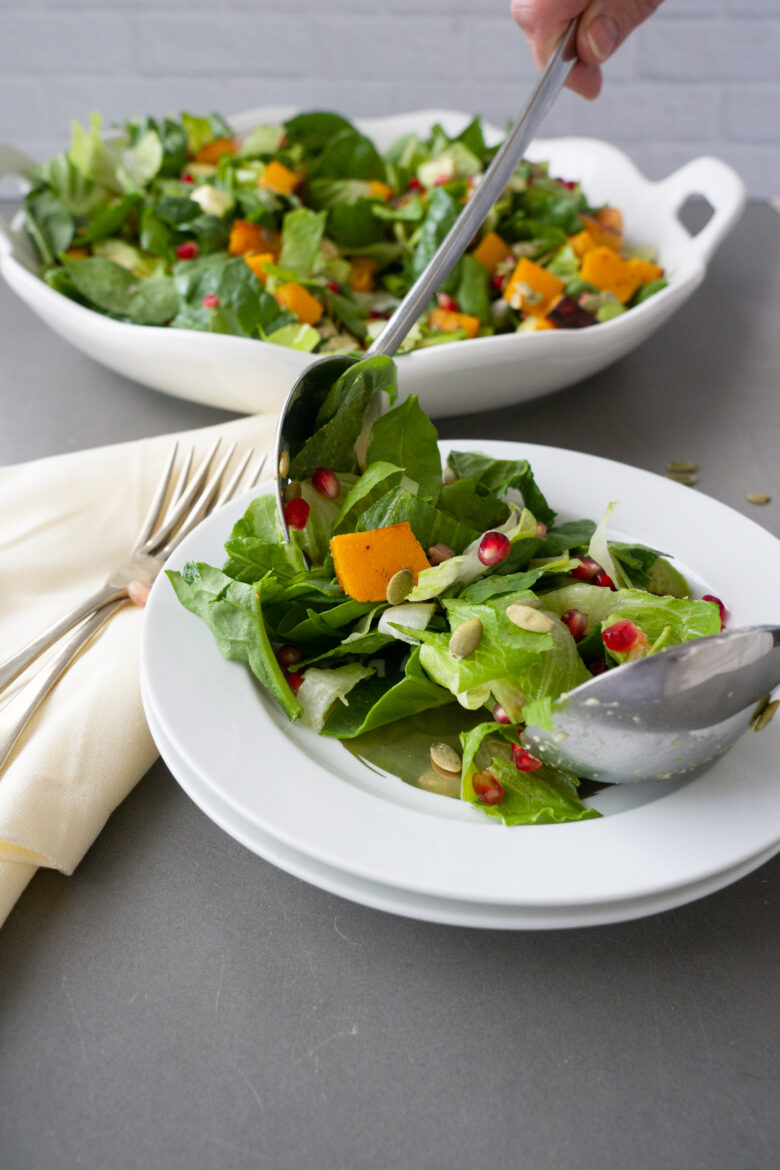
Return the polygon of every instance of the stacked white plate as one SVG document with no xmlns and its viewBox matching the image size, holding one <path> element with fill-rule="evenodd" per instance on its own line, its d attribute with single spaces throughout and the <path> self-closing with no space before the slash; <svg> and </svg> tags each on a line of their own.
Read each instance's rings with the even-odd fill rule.
<svg viewBox="0 0 780 1170">
<path fill-rule="evenodd" d="M 686 903 L 723 887 L 761 865 L 780 849 L 780 789 L 775 728 L 746 735 L 727 756 L 694 781 L 614 786 L 590 800 L 604 816 L 576 824 L 508 828 L 471 807 L 372 771 L 335 741 L 288 722 L 243 665 L 222 660 L 206 627 L 180 606 L 164 574 L 154 585 L 147 608 L 142 649 L 142 687 L 149 724 L 164 760 L 184 790 L 215 823 L 260 856 L 303 879 L 353 901 L 419 919 L 490 928 L 533 929 L 584 926 L 636 918 Z M 778 620 L 773 583 L 780 579 L 780 542 L 748 519 L 699 493 L 643 471 L 586 455 L 539 446 L 482 442 L 478 446 L 497 458 L 527 458 L 561 520 L 600 516 L 609 501 L 619 501 L 613 538 L 641 541 L 672 555 L 683 572 L 726 601 L 732 627 Z M 188 560 L 224 563 L 224 542 L 251 497 L 245 497 L 214 514 L 184 541 L 169 565 L 180 569 Z M 712 536 L 729 533 L 729 548 L 743 548 L 752 568 L 746 576 L 742 560 L 725 558 Z"/>
</svg>

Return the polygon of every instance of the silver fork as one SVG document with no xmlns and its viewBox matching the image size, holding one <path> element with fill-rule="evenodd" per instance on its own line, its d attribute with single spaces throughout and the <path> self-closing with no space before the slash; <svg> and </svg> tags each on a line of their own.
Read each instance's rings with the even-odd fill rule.
<svg viewBox="0 0 780 1170">
<path fill-rule="evenodd" d="M 0 693 L 45 651 L 76 625 L 82 625 L 52 662 L 43 670 L 30 698 L 27 687 L 7 704 L 8 708 L 22 701 L 24 706 L 11 725 L 0 737 L 0 769 L 35 710 L 86 643 L 121 608 L 128 603 L 130 584 L 151 585 L 171 552 L 204 517 L 236 495 L 253 453 L 251 448 L 245 453 L 236 469 L 224 485 L 219 486 L 237 445 L 232 443 L 209 473 L 221 441 L 218 437 L 190 478 L 193 455 L 190 451 L 171 490 L 178 444 L 174 444 L 145 519 L 127 560 L 112 571 L 98 590 L 0 665 Z M 263 455 L 239 490 L 247 490 L 257 484 L 266 459 Z"/>
</svg>

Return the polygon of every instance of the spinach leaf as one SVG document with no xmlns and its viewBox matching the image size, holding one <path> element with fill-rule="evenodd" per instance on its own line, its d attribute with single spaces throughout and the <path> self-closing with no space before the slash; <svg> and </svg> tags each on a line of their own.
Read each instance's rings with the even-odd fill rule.
<svg viewBox="0 0 780 1170">
<path fill-rule="evenodd" d="M 352 252 L 382 243 L 384 239 L 385 230 L 380 220 L 375 217 L 374 210 L 377 205 L 367 198 L 360 198 L 350 205 L 338 205 L 331 208 L 328 214 L 328 235 L 346 250 Z"/>
<path fill-rule="evenodd" d="M 457 200 L 442 187 L 436 187 L 431 194 L 427 216 L 422 226 L 412 262 L 412 274 L 415 279 L 421 275 L 459 215 L 461 207 Z"/>
<path fill-rule="evenodd" d="M 309 276 L 320 253 L 320 246 L 327 216 L 325 212 L 318 212 L 302 207 L 287 213 L 284 217 L 282 231 L 282 245 L 279 260 L 279 267 L 288 269 L 304 280 Z"/>
<path fill-rule="evenodd" d="M 363 531 L 387 527 L 407 521 L 423 549 L 439 543 L 445 543 L 457 553 L 461 552 L 480 534 L 477 530 L 463 524 L 450 514 L 440 510 L 431 503 L 401 488 L 396 488 L 381 497 L 358 518 L 356 531 Z"/>
<path fill-rule="evenodd" d="M 127 220 L 132 211 L 138 206 L 142 198 L 139 193 L 129 193 L 119 198 L 111 200 L 94 211 L 84 230 L 78 232 L 76 242 L 80 244 L 95 243 L 116 236 Z"/>
<path fill-rule="evenodd" d="M 418 483 L 420 496 L 437 501 L 441 488 L 441 459 L 437 441 L 438 437 L 436 428 L 421 408 L 417 397 L 412 395 L 390 411 L 376 419 L 371 429 L 366 458 L 367 464 L 382 461 L 404 468 L 408 477 Z"/>
<path fill-rule="evenodd" d="M 285 134 L 289 145 L 300 144 L 308 151 L 322 150 L 337 134 L 346 131 L 356 132 L 352 124 L 339 115 L 331 112 L 314 111 L 297 115 L 284 124 Z"/>
<path fill-rule="evenodd" d="M 489 274 L 485 266 L 468 252 L 462 258 L 460 264 L 460 276 L 455 296 L 460 311 L 478 318 L 482 324 L 490 324 Z"/>
<path fill-rule="evenodd" d="M 60 253 L 64 252 L 71 244 L 75 229 L 73 217 L 62 201 L 51 190 L 39 189 L 29 193 L 25 201 L 25 218 L 27 229 L 32 237 L 44 265 L 51 265 Z"/>
<path fill-rule="evenodd" d="M 371 677 L 358 684 L 350 693 L 348 706 L 337 705 L 320 733 L 346 740 L 419 712 L 443 706 L 452 702 L 452 695 L 430 680 L 420 666 L 420 650 L 415 646 L 408 660 L 403 674 L 394 673 L 384 678 Z"/>
<path fill-rule="evenodd" d="M 138 324 L 163 325 L 175 317 L 179 304 L 178 295 L 172 278 L 161 273 L 141 279 L 111 260 L 98 257 L 75 259 L 64 257 L 63 263 L 79 292 L 100 309 Z"/>
<path fill-rule="evenodd" d="M 536 518 L 546 524 L 551 523 L 556 514 L 550 507 L 541 491 L 536 484 L 533 473 L 527 460 L 497 460 L 478 452 L 451 452 L 448 459 L 448 465 L 455 470 L 459 477 L 473 477 L 483 484 L 496 496 L 502 497 L 511 487 L 521 493 L 526 507 L 533 513 Z"/>
<path fill-rule="evenodd" d="M 481 532 L 490 530 L 503 523 L 509 517 L 510 508 L 474 478 L 462 478 L 442 487 L 438 502 L 439 507 Z"/>
<path fill-rule="evenodd" d="M 311 166 L 309 172 L 311 178 L 322 178 L 378 180 L 383 181 L 386 177 L 385 165 L 373 142 L 354 128 L 343 129 L 326 143 L 321 153 Z"/>
<path fill-rule="evenodd" d="M 360 515 L 379 499 L 400 484 L 403 474 L 403 469 L 390 463 L 378 461 L 371 463 L 357 480 L 345 497 L 333 528 L 333 534 L 350 532 L 354 531 Z"/>
</svg>

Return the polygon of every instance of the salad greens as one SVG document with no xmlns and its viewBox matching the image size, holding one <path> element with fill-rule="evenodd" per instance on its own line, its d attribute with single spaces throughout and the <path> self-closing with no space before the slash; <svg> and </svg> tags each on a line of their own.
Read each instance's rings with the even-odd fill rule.
<svg viewBox="0 0 780 1170">
<path fill-rule="evenodd" d="M 40 257 L 42 279 L 62 294 L 113 319 L 137 324 L 192 329 L 257 339 L 309 353 L 360 353 L 366 349 L 441 243 L 496 152 L 486 144 L 478 117 L 454 138 L 436 124 L 426 137 L 408 133 L 383 153 L 348 120 L 335 113 L 314 111 L 296 115 L 281 126 L 259 125 L 240 139 L 220 115 L 133 119 L 106 138 L 96 113 L 87 128 L 74 122 L 69 150 L 39 165 L 25 203 L 26 226 Z M 591 206 L 577 182 L 550 176 L 546 164 L 523 161 L 517 169 L 469 252 L 465 254 L 406 338 L 401 351 L 452 341 L 518 331 L 577 328 L 612 319 L 665 286 L 664 272 L 648 254 L 625 248 L 619 210 Z"/>
<path fill-rule="evenodd" d="M 292 539 L 286 544 L 272 493 L 255 498 L 229 535 L 223 569 L 195 562 L 167 574 L 182 605 L 206 622 L 225 658 L 244 662 L 289 718 L 345 743 L 359 756 L 383 761 L 406 780 L 448 791 L 509 825 L 565 822 L 599 815 L 581 802 L 577 778 L 532 758 L 519 742 L 524 723 L 552 724 L 555 701 L 603 669 L 721 629 L 717 603 L 691 598 L 685 580 L 656 549 L 609 540 L 606 527 L 612 504 L 599 524 L 587 519 L 559 522 L 527 460 L 499 460 L 474 452 L 451 452 L 443 469 L 435 429 L 413 396 L 395 405 L 395 366 L 386 356 L 351 363 L 326 396 L 314 434 L 290 454 L 296 477 L 288 487 L 285 515 Z M 431 769 L 431 735 L 459 750 L 459 773 Z M 385 393 L 391 408 L 363 430 L 366 413 L 375 392 Z"/>
</svg>

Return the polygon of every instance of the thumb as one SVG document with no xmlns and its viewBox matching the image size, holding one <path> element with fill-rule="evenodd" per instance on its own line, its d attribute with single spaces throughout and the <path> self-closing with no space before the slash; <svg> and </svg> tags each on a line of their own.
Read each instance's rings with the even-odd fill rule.
<svg viewBox="0 0 780 1170">
<path fill-rule="evenodd" d="M 633 30 L 651 15 L 660 6 L 661 0 L 592 0 L 581 17 L 577 40 L 577 49 L 580 60 L 589 65 L 599 65 L 612 55 Z"/>
</svg>

